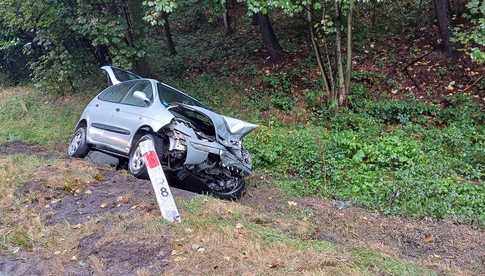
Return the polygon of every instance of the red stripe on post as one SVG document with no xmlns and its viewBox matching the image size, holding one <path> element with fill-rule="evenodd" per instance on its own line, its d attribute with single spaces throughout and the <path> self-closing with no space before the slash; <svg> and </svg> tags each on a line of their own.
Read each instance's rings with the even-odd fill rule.
<svg viewBox="0 0 485 276">
<path fill-rule="evenodd" d="M 146 162 L 147 167 L 151 169 L 156 167 L 161 165 L 160 164 L 157 154 L 153 151 L 150 151 L 145 154 Z"/>
</svg>

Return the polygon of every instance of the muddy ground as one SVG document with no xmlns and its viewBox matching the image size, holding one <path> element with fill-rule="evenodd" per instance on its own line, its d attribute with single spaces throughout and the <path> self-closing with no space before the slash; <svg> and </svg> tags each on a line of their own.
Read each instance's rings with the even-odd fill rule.
<svg viewBox="0 0 485 276">
<path fill-rule="evenodd" d="M 16 197 L 28 197 L 35 194 L 35 200 L 28 206 L 38 211 L 42 223 L 46 225 L 69 225 L 74 230 L 88 223 L 94 230 L 80 237 L 73 246 L 77 254 L 74 259 L 66 261 L 58 256 L 59 252 L 49 252 L 23 251 L 16 254 L 0 253 L 0 275 L 41 275 L 58 272 L 61 266 L 65 275 L 90 275 L 94 274 L 115 275 L 131 275 L 142 271 L 148 273 L 162 273 L 171 266 L 171 249 L 170 232 L 161 230 L 155 243 L 152 238 L 141 235 L 137 237 L 116 240 L 110 239 L 108 233 L 118 226 L 112 222 L 121 221 L 148 213 L 157 213 L 158 209 L 149 181 L 136 179 L 123 170 L 117 170 L 114 163 L 109 166 L 95 165 L 99 172 L 95 181 L 79 190 L 68 191 L 48 186 L 43 178 L 39 177 L 23 183 L 16 191 Z M 343 245 L 368 247 L 381 252 L 409 260 L 439 272 L 456 271 L 466 274 L 485 275 L 485 232 L 481 229 L 468 225 L 454 224 L 450 222 L 387 216 L 361 208 L 355 207 L 340 209 L 333 201 L 314 198 L 292 198 L 284 194 L 278 189 L 271 185 L 271 179 L 262 175 L 256 175 L 249 180 L 250 184 L 247 192 L 240 202 L 271 218 L 272 223 L 277 223 L 279 218 L 298 211 L 306 213 L 313 230 L 303 238 L 310 240 L 324 240 Z M 40 146 L 17 143 L 0 145 L 0 155 L 23 154 L 37 155 L 43 158 L 65 158 L 61 151 L 50 151 Z M 174 188 L 173 193 L 178 200 L 192 199 L 197 194 Z M 142 233 L 145 229 L 137 229 L 137 224 L 132 224 L 127 233 Z M 275 225 L 281 229 L 287 229 L 283 226 Z M 291 227 L 287 227 L 289 232 L 293 231 Z M 116 217 L 115 220 L 106 217 Z"/>
<path fill-rule="evenodd" d="M 31 181 L 26 182 L 17 189 L 16 196 L 26 198 L 35 194 L 35 201 L 27 207 L 39 210 L 41 220 L 44 225 L 67 224 L 74 228 L 78 228 L 89 221 L 94 221 L 101 226 L 96 232 L 81 238 L 77 246 L 78 254 L 76 262 L 65 263 L 56 259 L 56 254 L 49 256 L 35 252 L 23 252 L 16 256 L 0 253 L 0 276 L 7 275 L 56 275 L 61 267 L 65 275 L 90 275 L 98 273 L 106 275 L 132 275 L 142 269 L 147 272 L 156 273 L 163 272 L 168 263 L 168 259 L 171 251 L 169 233 L 160 233 L 160 239 L 155 243 L 151 240 L 136 239 L 136 240 L 103 241 L 104 234 L 113 227 L 111 220 L 105 218 L 106 215 L 124 217 L 132 217 L 148 212 L 158 212 L 158 206 L 152 190 L 151 184 L 146 180 L 137 179 L 114 167 L 97 165 L 100 174 L 96 176 L 97 181 L 78 191 L 68 191 L 54 187 L 50 187 L 42 176 Z M 25 154 L 38 156 L 42 158 L 66 158 L 61 151 L 49 151 L 39 146 L 20 143 L 11 143 L 0 146 L 0 155 Z M 172 192 L 177 199 L 190 199 L 196 195 L 189 191 L 173 188 Z M 88 158 L 96 163 L 108 162 L 108 165 L 115 165 L 109 157 L 100 155 L 94 155 L 95 160 Z M 103 264 L 103 268 L 92 266 L 93 257 Z M 138 229 L 129 229 L 134 233 Z"/>
</svg>

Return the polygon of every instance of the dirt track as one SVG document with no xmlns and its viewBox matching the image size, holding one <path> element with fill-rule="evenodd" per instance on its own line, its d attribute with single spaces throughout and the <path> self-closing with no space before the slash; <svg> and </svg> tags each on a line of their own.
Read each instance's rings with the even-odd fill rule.
<svg viewBox="0 0 485 276">
<path fill-rule="evenodd" d="M 28 206 L 38 211 L 43 224 L 56 226 L 68 225 L 72 228 L 77 228 L 84 224 L 92 224 L 93 231 L 86 235 L 81 235 L 73 246 L 78 253 L 75 261 L 67 262 L 44 252 L 22 252 L 17 255 L 0 255 L 0 275 L 39 275 L 51 273 L 61 266 L 64 274 L 77 275 L 89 275 L 102 272 L 111 275 L 130 275 L 141 269 L 150 273 L 159 273 L 165 271 L 170 262 L 170 234 L 162 229 L 154 243 L 154 238 L 141 235 L 136 237 L 129 236 L 125 239 L 112 239 L 108 233 L 117 227 L 116 223 L 149 213 L 159 212 L 148 181 L 135 179 L 124 171 L 108 167 L 96 166 L 99 173 L 96 181 L 79 191 L 67 191 L 46 185 L 44 178 L 40 177 L 26 182 L 17 189 L 16 197 L 27 197 L 34 194 L 36 199 Z M 352 207 L 341 210 L 336 209 L 332 201 L 310 198 L 290 198 L 271 185 L 271 179 L 263 176 L 253 176 L 248 191 L 240 202 L 271 218 L 272 223 L 278 224 L 278 217 L 283 217 L 296 210 L 308 213 L 311 232 L 306 234 L 305 239 L 312 240 L 324 240 L 343 245 L 368 247 L 395 256 L 407 259 L 440 272 L 449 270 L 460 271 L 469 274 L 485 275 L 485 232 L 468 225 L 459 225 L 448 222 L 387 216 L 361 208 Z M 0 146 L 0 155 L 21 154 L 31 154 L 46 158 L 64 158 L 61 152 L 50 152 L 41 147 L 17 143 Z M 194 193 L 174 188 L 173 192 L 178 199 L 189 199 L 194 197 Z M 144 232 L 135 222 L 125 231 L 131 235 Z M 275 227 L 292 232 L 293 228 L 276 224 Z M 72 160 L 65 159 L 68 167 Z M 96 261 L 103 265 L 97 268 Z"/>
</svg>

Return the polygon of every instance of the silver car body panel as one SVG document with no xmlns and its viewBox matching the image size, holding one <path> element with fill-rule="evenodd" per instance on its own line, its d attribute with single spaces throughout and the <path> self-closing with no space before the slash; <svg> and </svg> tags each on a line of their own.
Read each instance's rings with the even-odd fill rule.
<svg viewBox="0 0 485 276">
<path fill-rule="evenodd" d="M 242 138 L 258 126 L 257 125 L 233 118 L 221 115 L 200 106 L 181 104 L 166 106 L 162 103 L 158 88 L 159 81 L 142 78 L 130 72 L 124 71 L 115 67 L 105 66 L 101 68 L 106 72 L 112 85 L 101 92 L 89 103 L 82 114 L 78 124 L 85 120 L 87 127 L 87 139 L 88 143 L 100 148 L 104 148 L 128 157 L 137 133 L 142 129 L 157 132 L 165 128 L 171 129 L 177 137 L 170 137 L 170 150 L 186 148 L 185 166 L 192 166 L 201 165 L 208 160 L 209 153 L 219 156 L 224 167 L 238 168 L 246 175 L 251 172 L 251 167 L 249 156 L 242 146 Z M 130 90 L 125 95 L 123 99 L 128 97 L 138 82 L 150 82 L 152 93 L 151 103 L 146 106 L 137 106 L 101 100 L 100 96 L 108 89 L 121 89 L 122 85 L 131 86 Z M 177 113 L 170 110 L 175 107 L 196 112 L 210 119 L 214 127 L 215 133 L 215 139 L 205 139 L 192 127 L 183 123 L 177 123 Z M 188 95 L 167 85 L 160 83 L 188 96 Z"/>
</svg>

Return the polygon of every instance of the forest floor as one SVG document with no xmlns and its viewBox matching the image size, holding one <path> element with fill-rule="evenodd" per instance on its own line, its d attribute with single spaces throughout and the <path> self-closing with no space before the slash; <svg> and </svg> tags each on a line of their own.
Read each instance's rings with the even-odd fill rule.
<svg viewBox="0 0 485 276">
<path fill-rule="evenodd" d="M 134 179 L 124 170 L 117 170 L 113 167 L 94 164 L 87 160 L 67 159 L 61 151 L 65 144 L 51 148 L 18 142 L 0 145 L 0 164 L 3 183 L 1 188 L 0 206 L 2 213 L 0 232 L 0 274 L 13 275 L 49 274 L 61 272 L 72 275 L 126 275 L 130 274 L 147 275 L 162 273 L 169 275 L 219 274 L 242 275 L 294 273 L 321 274 L 360 274 L 364 273 L 391 274 L 426 274 L 443 273 L 484 275 L 485 271 L 485 233 L 468 225 L 462 225 L 428 219 L 420 220 L 385 215 L 357 207 L 343 206 L 339 202 L 312 197 L 296 198 L 285 194 L 273 185 L 271 178 L 263 174 L 256 174 L 250 178 L 248 191 L 239 202 L 222 201 L 175 188 L 173 191 L 181 211 L 182 223 L 170 225 L 162 221 L 149 181 Z"/>
</svg>

